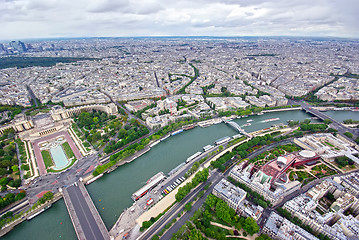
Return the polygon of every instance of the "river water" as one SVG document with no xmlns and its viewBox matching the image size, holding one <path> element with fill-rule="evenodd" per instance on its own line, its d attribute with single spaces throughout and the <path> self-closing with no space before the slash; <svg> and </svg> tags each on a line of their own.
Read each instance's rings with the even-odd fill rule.
<svg viewBox="0 0 359 240">
<path fill-rule="evenodd" d="M 330 117 L 331 117 L 340 122 L 344 122 L 342 121 L 349 119 L 355 120 L 359 120 L 359 113 L 357 110 L 356 112 L 350 111 L 325 111 L 327 112 L 323 112 Z"/>
<path fill-rule="evenodd" d="M 222 123 L 205 128 L 195 127 L 197 128 L 170 137 L 157 145 L 147 153 L 130 163 L 122 166 L 117 169 L 110 174 L 106 174 L 102 178 L 87 186 L 87 189 L 104 222 L 108 229 L 112 227 L 124 209 L 130 207 L 133 202 L 131 198 L 132 193 L 144 185 L 148 179 L 160 171 L 162 171 L 166 174 L 175 167 L 186 160 L 186 158 L 199 151 L 202 151 L 202 147 L 208 144 L 213 144 L 215 140 L 225 136 L 232 136 L 238 133 L 229 126 Z M 65 205 L 63 199 L 61 199 L 45 212 L 36 217 L 30 221 L 24 222 L 19 225 L 9 233 L 2 238 L 4 239 L 25 239 L 29 240 L 48 239 L 76 239 L 76 234 L 72 224 Z M 274 124 L 279 123 L 285 123 L 289 120 L 303 120 L 312 116 L 302 111 L 285 111 L 268 113 L 259 116 L 257 115 L 233 120 L 241 126 L 246 124 L 248 120 L 252 119 L 251 126 L 243 127 L 247 132 L 250 132 L 269 127 Z M 359 120 L 359 112 L 333 111 L 327 114 L 340 121 L 350 118 Z M 261 121 L 271 118 L 280 118 L 280 120 L 266 123 Z M 312 122 L 317 122 L 317 120 L 312 120 Z"/>
</svg>

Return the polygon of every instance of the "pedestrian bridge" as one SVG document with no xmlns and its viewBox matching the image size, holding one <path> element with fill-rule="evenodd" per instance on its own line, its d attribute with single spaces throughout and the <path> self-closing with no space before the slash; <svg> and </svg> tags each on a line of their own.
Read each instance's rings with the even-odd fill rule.
<svg viewBox="0 0 359 240">
<path fill-rule="evenodd" d="M 248 137 L 252 137 L 249 134 L 236 123 L 232 121 L 225 121 L 225 123 L 229 125 L 240 133 Z"/>
<path fill-rule="evenodd" d="M 67 209 L 79 240 L 109 240 L 110 238 L 108 231 L 90 197 L 84 185 L 80 180 L 74 184 L 68 187 L 63 190 L 63 195 Z"/>
</svg>

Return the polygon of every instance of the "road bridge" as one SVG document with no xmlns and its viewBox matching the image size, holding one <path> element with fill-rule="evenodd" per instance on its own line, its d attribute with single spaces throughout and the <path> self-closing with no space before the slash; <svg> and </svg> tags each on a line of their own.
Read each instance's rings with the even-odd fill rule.
<svg viewBox="0 0 359 240">
<path fill-rule="evenodd" d="M 65 202 L 67 208 L 77 235 L 79 240 L 109 240 L 110 238 L 108 231 L 90 197 L 85 187 L 81 181 L 79 181 L 74 184 L 68 187 L 63 190 L 63 195 Z"/>
<path fill-rule="evenodd" d="M 359 136 L 358 131 L 357 129 L 350 128 L 344 125 L 338 121 L 328 116 L 324 113 L 311 107 L 306 106 L 304 107 L 303 105 L 303 110 L 317 117 L 322 120 L 323 120 L 327 119 L 331 121 L 331 127 L 336 129 L 337 130 L 342 134 L 346 132 L 348 132 L 352 133 L 355 137 L 355 138 Z"/>
</svg>

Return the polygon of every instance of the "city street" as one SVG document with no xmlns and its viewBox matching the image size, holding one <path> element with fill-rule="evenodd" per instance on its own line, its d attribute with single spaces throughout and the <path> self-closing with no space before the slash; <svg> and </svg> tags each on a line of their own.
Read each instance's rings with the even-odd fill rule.
<svg viewBox="0 0 359 240">
<path fill-rule="evenodd" d="M 82 158 L 78 160 L 72 167 L 60 173 L 49 173 L 34 180 L 29 186 L 24 188 L 27 192 L 27 196 L 31 203 L 37 200 L 36 195 L 44 191 L 50 191 L 57 192 L 59 188 L 67 187 L 80 179 L 80 177 L 84 177 L 84 174 L 88 168 L 92 165 L 98 165 L 98 158 L 96 154 L 94 154 Z"/>
<path fill-rule="evenodd" d="M 207 184 L 212 183 L 211 187 L 207 190 L 204 196 L 193 206 L 191 211 L 186 215 L 182 216 L 180 220 L 175 223 L 168 231 L 169 238 L 162 238 L 165 239 L 169 239 L 175 231 L 176 232 L 191 215 L 190 213 L 194 213 L 195 209 L 201 206 L 205 199 L 211 192 L 213 188 L 221 179 L 222 174 L 216 170 L 215 170 L 210 173 L 211 175 L 208 180 L 200 185 L 184 198 L 181 202 L 177 203 L 163 216 L 157 221 L 142 235 L 138 239 L 144 240 L 152 238 L 154 234 L 158 233 L 166 224 L 170 222 L 178 216 L 176 215 L 184 209 L 184 205 L 188 202 L 193 200 L 199 192 L 203 190 L 203 189 Z"/>
</svg>

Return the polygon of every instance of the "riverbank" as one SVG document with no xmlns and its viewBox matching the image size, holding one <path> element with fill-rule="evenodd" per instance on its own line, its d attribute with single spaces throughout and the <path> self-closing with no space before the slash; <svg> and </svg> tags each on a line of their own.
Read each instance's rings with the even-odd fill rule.
<svg viewBox="0 0 359 240">
<path fill-rule="evenodd" d="M 173 205 L 176 201 L 175 197 L 177 193 L 179 188 L 189 182 L 191 182 L 196 173 L 210 166 L 210 162 L 216 160 L 224 154 L 231 150 L 235 147 L 244 142 L 248 141 L 250 139 L 246 139 L 230 147 L 223 150 L 219 153 L 210 158 L 204 163 L 202 165 L 199 169 L 183 182 L 172 191 L 159 201 L 152 207 L 147 211 L 138 216 L 135 220 L 132 215 L 138 211 L 134 209 L 139 207 L 138 201 L 134 203 L 132 207 L 130 207 L 122 213 L 120 217 L 110 231 L 111 236 L 115 237 L 115 239 L 122 239 L 124 235 L 130 231 L 137 226 L 141 226 L 144 221 L 148 221 L 153 217 L 157 216 Z M 128 221 L 132 219 L 134 221 L 131 223 Z M 171 178 L 167 180 L 173 179 L 177 177 L 171 177 Z M 156 188 L 155 191 L 159 191 Z"/>
<path fill-rule="evenodd" d="M 118 220 L 111 230 L 109 234 L 117 239 L 121 239 L 126 233 L 131 232 L 131 239 L 135 235 L 139 235 L 139 232 L 134 232 L 130 230 L 134 229 L 138 229 L 144 221 L 149 221 L 153 217 L 155 217 L 162 213 L 176 202 L 175 196 L 177 193 L 179 188 L 189 182 L 190 182 L 197 172 L 205 168 L 209 168 L 212 161 L 214 161 L 221 157 L 228 152 L 232 151 L 234 148 L 247 141 L 251 138 L 247 138 L 223 150 L 217 154 L 211 157 L 205 162 L 203 163 L 201 168 L 199 169 L 167 195 L 159 201 L 152 207 L 150 209 L 139 216 L 133 221 L 134 213 L 137 217 L 138 213 L 137 209 L 142 203 L 136 202 L 130 207 L 123 212 Z M 260 130 L 249 133 L 254 136 L 264 135 L 275 131 L 288 132 L 293 129 L 290 128 L 279 129 L 274 127 L 269 129 L 266 129 L 266 131 Z M 133 223 L 128 222 L 132 219 Z M 157 187 L 154 192 L 158 191 Z M 150 198 L 153 198 L 152 194 Z M 170 182 L 171 180 L 167 180 Z M 172 178 L 175 179 L 176 177 Z"/>
<path fill-rule="evenodd" d="M 118 165 L 114 166 L 106 172 L 111 172 L 121 165 L 125 165 L 126 163 L 130 163 L 134 161 L 134 160 L 148 152 L 151 149 L 148 145 L 147 147 L 141 150 L 135 154 L 124 160 L 119 162 Z M 243 141 L 234 145 L 227 149 L 223 150 L 223 151 L 212 158 L 211 161 L 215 160 L 220 157 L 228 151 L 230 151 L 236 146 L 242 143 L 243 143 Z M 19 219 L 16 221 L 12 223 L 11 226 L 7 226 L 6 229 L 4 227 L 4 232 L 6 231 L 6 233 L 8 232 L 14 227 L 23 221 L 25 219 Z M 85 183 L 90 183 L 88 182 L 94 179 L 96 179 L 95 180 L 99 179 L 99 177 L 95 178 L 92 174 L 88 174 L 88 175 L 84 177 L 82 181 Z M 170 200 L 170 202 L 171 202 L 175 201 L 174 197 L 176 192 L 174 192 L 173 195 L 173 199 L 171 200 L 169 196 L 165 197 L 166 201 Z M 62 195 L 60 193 L 60 197 L 56 197 L 50 202 L 53 203 L 60 199 L 61 199 Z M 251 133 L 255 135 L 259 134 L 263 134 L 262 130 L 257 131 Z M 210 160 L 209 162 L 203 167 L 208 167 L 210 164 Z M 42 207 L 37 211 L 39 211 L 44 207 Z M 37 212 L 33 211 L 35 212 L 30 212 L 35 214 Z M 278 129 L 273 128 L 273 131 Z M 266 129 L 266 134 L 268 130 L 269 129 Z M 165 204 L 166 207 L 169 204 Z M 56 196 L 59 194 L 57 192 Z"/>
<path fill-rule="evenodd" d="M 19 218 L 12 222 L 4 226 L 0 231 L 0 237 L 2 237 L 12 230 L 15 227 L 19 224 L 26 220 L 27 220 L 27 218 L 35 215 L 43 211 L 49 207 L 54 203 L 62 198 L 62 193 L 58 192 L 54 195 L 53 199 L 39 206 L 35 209 L 25 213 Z"/>
<path fill-rule="evenodd" d="M 131 163 L 134 160 L 151 150 L 151 144 L 159 140 L 153 140 L 141 150 L 137 152 L 128 158 L 118 162 L 105 171 L 103 174 L 108 173 L 110 173 L 115 170 L 119 167 L 127 163 Z M 214 118 L 207 120 L 195 123 L 194 124 L 195 126 L 206 127 L 210 126 L 214 124 L 217 124 L 222 122 L 224 118 L 228 120 L 230 119 L 234 119 L 238 116 L 234 115 L 233 115 L 229 117 L 224 117 Z M 291 108 L 282 108 L 267 110 L 263 110 L 262 113 L 280 112 L 298 110 L 302 110 L 302 107 L 295 107 Z M 90 183 L 95 182 L 91 180 L 96 177 L 93 177 L 95 176 L 89 175 L 83 178 L 85 179 L 84 183 L 86 183 L 90 181 Z M 258 131 L 260 131 L 260 133 L 266 132 L 267 132 L 269 128 L 265 128 L 267 129 L 263 129 L 253 132 L 255 134 L 259 133 Z M 107 156 L 101 161 L 99 162 L 103 163 L 111 156 Z M 171 137 L 171 133 L 176 132 L 178 129 L 174 130 L 167 135 Z M 254 116 L 258 114 L 252 114 L 249 116 Z M 183 127 L 179 128 L 179 129 L 183 129 L 181 128 Z M 193 129 L 192 127 L 190 130 Z"/>
<path fill-rule="evenodd" d="M 153 149 L 139 158 L 129 164 L 124 164 L 123 159 L 123 165 L 111 174 L 104 174 L 103 177 L 86 187 L 108 228 L 110 230 L 122 213 L 124 209 L 130 208 L 133 203 L 132 199 L 130 198 L 131 194 L 143 186 L 149 178 L 160 171 L 167 173 L 182 162 L 192 154 L 201 150 L 203 146 L 210 144 L 225 136 L 230 136 L 237 134 L 234 129 L 223 124 L 219 124 L 204 128 L 195 128 L 177 135 L 168 139 L 153 147 Z M 41 238 L 46 239 L 46 235 L 61 236 L 67 239 L 72 239 L 76 237 L 70 220 L 63 202 L 59 201 L 50 210 L 36 218 L 36 221 L 32 221 L 26 222 L 17 228 L 4 238 L 5 240 L 24 239 L 34 240 Z M 284 111 L 283 112 L 269 113 L 262 115 L 254 115 L 250 117 L 253 121 L 251 126 L 245 127 L 248 132 L 252 132 L 261 129 L 269 128 L 274 122 L 262 122 L 268 118 L 281 118 L 278 122 L 285 123 L 292 118 L 301 121 L 311 116 L 303 111 L 288 112 Z M 241 125 L 245 124 L 248 118 L 243 118 L 232 120 Z M 61 216 L 62 226 L 56 216 Z M 39 232 L 34 229 L 44 229 Z M 343 113 L 338 113 L 338 115 L 343 115 Z M 91 174 L 88 175 L 92 178 Z"/>
<path fill-rule="evenodd" d="M 287 111 L 302 110 L 302 107 L 296 107 L 292 108 L 280 108 L 278 109 L 264 110 L 260 112 L 264 113 L 276 112 Z M 252 115 L 254 115 L 253 113 Z"/>
</svg>

